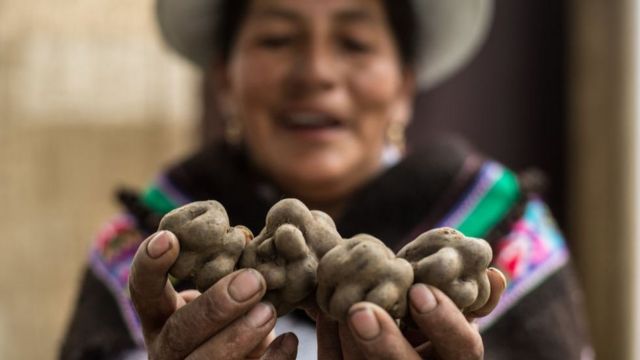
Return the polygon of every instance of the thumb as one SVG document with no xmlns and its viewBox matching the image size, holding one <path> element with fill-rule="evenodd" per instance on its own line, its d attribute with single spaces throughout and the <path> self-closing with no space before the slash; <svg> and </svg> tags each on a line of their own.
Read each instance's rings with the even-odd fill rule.
<svg viewBox="0 0 640 360">
<path fill-rule="evenodd" d="M 179 251 L 179 243 L 175 235 L 168 231 L 162 231 L 152 235 L 141 244 L 137 251 L 132 264 L 129 280 L 129 288 L 132 300 L 141 321 L 146 336 L 160 330 L 168 317 L 180 306 L 181 299 L 168 280 L 168 271 L 178 257 Z"/>
<path fill-rule="evenodd" d="M 414 284 L 410 290 L 409 297 L 411 304 L 411 312 L 412 318 L 423 334 L 428 339 L 435 350 L 443 359 L 482 359 L 484 351 L 482 340 L 476 329 L 470 324 L 462 313 L 451 300 L 437 288 L 420 284 Z"/>
</svg>

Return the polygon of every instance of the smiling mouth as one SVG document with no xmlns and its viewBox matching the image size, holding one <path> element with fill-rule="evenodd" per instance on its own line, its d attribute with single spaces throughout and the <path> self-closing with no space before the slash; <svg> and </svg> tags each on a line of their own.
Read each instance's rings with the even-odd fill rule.
<svg viewBox="0 0 640 360">
<path fill-rule="evenodd" d="M 329 115 L 317 113 L 297 113 L 295 114 L 288 114 L 280 116 L 278 119 L 280 125 L 287 129 L 294 130 L 312 130 L 335 129 L 343 127 L 343 122 Z"/>
</svg>

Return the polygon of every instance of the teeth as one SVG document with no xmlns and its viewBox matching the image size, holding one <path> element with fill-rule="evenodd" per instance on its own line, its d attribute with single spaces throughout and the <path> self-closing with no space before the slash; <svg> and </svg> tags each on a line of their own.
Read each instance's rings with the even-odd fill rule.
<svg viewBox="0 0 640 360">
<path fill-rule="evenodd" d="M 335 122 L 325 115 L 308 113 L 309 114 L 296 114 L 287 116 L 285 120 L 288 125 L 295 126 L 321 126 L 331 125 Z"/>
</svg>

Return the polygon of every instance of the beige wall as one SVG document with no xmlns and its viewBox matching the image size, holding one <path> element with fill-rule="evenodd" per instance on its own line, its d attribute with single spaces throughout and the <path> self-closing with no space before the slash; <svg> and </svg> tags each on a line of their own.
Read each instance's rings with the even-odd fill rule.
<svg viewBox="0 0 640 360">
<path fill-rule="evenodd" d="M 164 163 L 188 150 L 197 108 L 194 83 L 197 76 L 191 68 L 166 52 L 158 39 L 152 18 L 152 1 L 72 1 L 0 0 L 0 205 L 0 285 L 0 359 L 53 359 L 68 318 L 92 236 L 102 223 L 117 211 L 111 192 L 118 183 L 142 187 Z"/>
</svg>

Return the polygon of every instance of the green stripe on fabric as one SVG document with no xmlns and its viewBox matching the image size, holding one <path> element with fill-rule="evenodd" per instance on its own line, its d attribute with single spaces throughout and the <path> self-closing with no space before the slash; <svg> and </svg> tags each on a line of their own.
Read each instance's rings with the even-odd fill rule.
<svg viewBox="0 0 640 360">
<path fill-rule="evenodd" d="M 178 207 L 178 205 L 174 202 L 163 192 L 159 188 L 152 184 L 143 194 L 142 201 L 154 211 L 158 213 L 163 215 Z"/>
<path fill-rule="evenodd" d="M 461 222 L 457 229 L 469 237 L 483 237 L 504 217 L 520 196 L 520 190 L 516 175 L 508 170 L 504 170 L 499 178 L 476 205 L 467 215 Z"/>
</svg>

